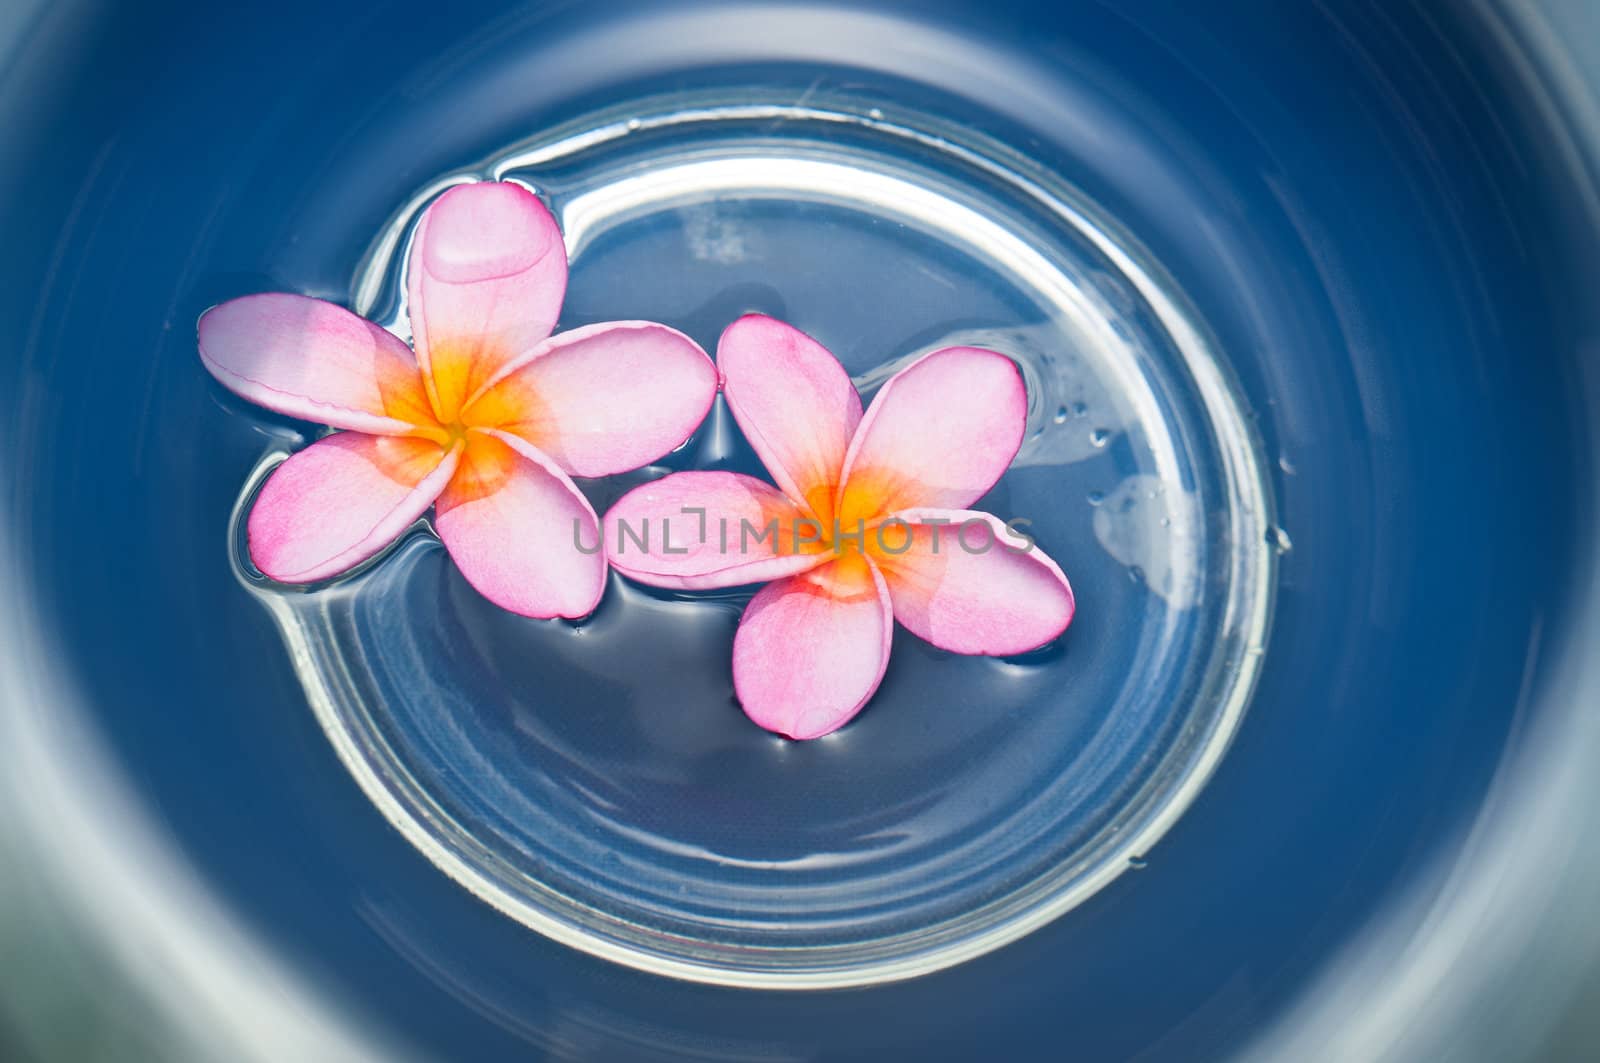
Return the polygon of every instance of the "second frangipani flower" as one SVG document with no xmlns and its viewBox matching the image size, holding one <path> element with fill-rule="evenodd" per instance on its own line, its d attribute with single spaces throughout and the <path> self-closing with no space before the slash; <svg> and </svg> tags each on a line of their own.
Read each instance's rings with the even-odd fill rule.
<svg viewBox="0 0 1600 1063">
<path fill-rule="evenodd" d="M 716 353 L 728 408 L 778 486 L 732 472 L 683 471 L 640 486 L 620 499 L 605 519 L 607 553 L 617 570 L 647 585 L 704 590 L 767 581 L 744 611 L 733 645 L 733 680 L 742 707 L 755 723 L 795 739 L 819 738 L 848 722 L 873 696 L 888 664 L 894 619 L 935 646 L 960 654 L 1010 655 L 1034 649 L 1060 635 L 1072 620 L 1075 599 L 1064 573 L 1032 541 L 992 515 L 966 509 L 995 485 L 1020 448 L 1026 421 L 1026 390 L 1014 362 L 993 351 L 957 346 L 929 353 L 889 379 L 864 414 L 859 396 L 840 363 L 816 341 L 781 321 L 748 315 L 725 330 Z"/>
<path fill-rule="evenodd" d="M 292 294 L 261 294 L 232 300 L 205 313 L 199 325 L 200 356 L 211 373 L 229 389 L 271 410 L 342 429 L 288 458 L 259 491 L 247 525 L 251 558 L 264 573 L 280 582 L 305 583 L 332 577 L 377 553 L 433 506 L 436 530 L 461 572 L 485 597 L 508 610 L 534 617 L 581 617 L 596 607 L 605 585 L 605 559 L 574 546 L 574 527 L 598 536 L 597 516 L 570 477 L 614 474 L 640 467 L 680 445 L 699 425 L 715 396 L 717 374 L 696 343 L 664 324 L 613 321 L 550 335 L 564 300 L 567 256 L 556 220 L 531 192 L 513 183 L 483 183 L 453 187 L 427 208 L 415 234 L 406 277 L 415 351 L 388 332 L 331 303 Z"/>
</svg>

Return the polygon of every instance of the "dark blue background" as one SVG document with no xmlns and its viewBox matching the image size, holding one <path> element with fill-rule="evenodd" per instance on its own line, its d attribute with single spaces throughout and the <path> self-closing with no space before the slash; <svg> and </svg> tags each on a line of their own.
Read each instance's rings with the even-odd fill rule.
<svg viewBox="0 0 1600 1063">
<path fill-rule="evenodd" d="M 35 581 L 30 604 L 48 640 L 90 691 L 103 730 L 147 800 L 221 896 L 329 990 L 431 1054 L 475 1061 L 547 1052 L 626 1059 L 653 1050 L 692 1057 L 1203 1059 L 1223 1055 L 1284 1005 L 1350 936 L 1398 893 L 1474 809 L 1511 731 L 1536 625 L 1558 626 L 1582 534 L 1571 383 L 1578 354 L 1574 305 L 1595 293 L 1558 255 L 1564 218 L 1548 196 L 1542 139 L 1477 31 L 1442 3 L 877 4 L 1011 54 L 1051 109 L 884 47 L 873 61 L 812 11 L 812 33 L 775 32 L 759 47 L 712 33 L 582 69 L 558 62 L 564 35 L 656 5 L 451 3 L 387 5 L 142 5 L 53 9 L 0 85 L 0 322 L 0 438 Z M 661 981 L 565 951 L 504 919 L 449 882 L 385 824 L 332 756 L 262 610 L 232 580 L 225 557 L 227 513 L 262 441 L 243 431 L 194 358 L 193 321 L 207 305 L 249 290 L 296 290 L 340 300 L 369 237 L 422 182 L 578 110 L 638 92 L 750 78 L 797 87 L 887 77 L 1065 172 L 1150 247 L 1217 334 L 1247 391 L 1269 454 L 1285 457 L 1274 487 L 1295 548 L 1285 559 L 1265 676 L 1240 738 L 1211 785 L 1148 862 L 1054 925 L 989 957 L 907 985 L 819 994 L 748 993 Z"/>
</svg>

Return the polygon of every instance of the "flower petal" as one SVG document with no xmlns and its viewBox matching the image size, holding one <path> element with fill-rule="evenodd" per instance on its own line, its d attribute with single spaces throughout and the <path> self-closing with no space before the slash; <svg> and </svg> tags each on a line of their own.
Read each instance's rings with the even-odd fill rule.
<svg viewBox="0 0 1600 1063">
<path fill-rule="evenodd" d="M 417 228 L 408 265 L 409 311 L 416 349 L 439 420 L 453 423 L 462 405 L 502 367 L 549 336 L 559 315 L 567 278 L 566 252 L 556 220 L 533 193 L 514 183 L 487 182 L 453 187 L 430 205 Z"/>
<path fill-rule="evenodd" d="M 599 524 L 592 508 L 570 479 L 550 459 L 519 438 L 506 433 L 472 431 L 459 468 L 437 501 L 435 528 L 463 575 L 484 597 L 507 610 L 530 617 L 582 617 L 593 611 L 604 590 L 606 565 L 599 548 Z"/>
<path fill-rule="evenodd" d="M 198 322 L 198 345 L 203 364 L 221 384 L 247 400 L 288 416 L 371 434 L 399 435 L 411 432 L 416 425 L 434 423 L 413 353 L 400 339 L 351 312 L 326 301 L 282 292 L 239 297 L 208 310 Z"/>
<path fill-rule="evenodd" d="M 480 427 L 497 427 L 521 436 L 574 476 L 597 477 L 635 469 L 656 459 L 682 444 L 702 422 L 716 395 L 717 371 L 703 350 L 687 336 L 663 325 L 647 322 L 615 322 L 587 326 L 558 334 L 506 366 L 462 412 L 464 422 Z"/>
<path fill-rule="evenodd" d="M 644 584 L 681 589 L 705 589 L 742 585 L 790 576 L 832 559 L 818 542 L 824 529 L 806 524 L 809 518 L 789 499 L 767 483 L 745 475 L 716 471 L 691 471 L 672 474 L 639 486 L 621 497 L 604 518 L 608 560 L 619 572 Z"/>
<path fill-rule="evenodd" d="M 985 349 L 958 347 L 931 352 L 890 378 L 874 398 L 852 442 L 846 463 L 840 511 L 848 524 L 913 507 L 964 508 L 986 493 L 1006 470 L 1020 446 L 1026 426 L 1027 402 L 1025 386 L 1016 365 L 1003 355 Z"/>
<path fill-rule="evenodd" d="M 885 523 L 869 547 L 888 587 L 895 617 L 910 631 L 942 649 L 961 654 L 1006 655 L 1030 651 L 1059 636 L 1071 622 L 1075 609 L 1074 595 L 1063 570 L 1026 536 L 1011 533 L 996 516 L 975 511 L 924 509 L 897 514 L 906 524 Z"/>
<path fill-rule="evenodd" d="M 743 614 L 733 645 L 733 681 L 744 712 L 760 726 L 795 739 L 817 738 L 843 726 L 863 707 L 879 686 L 889 658 L 894 619 L 883 578 L 870 562 L 854 554 L 802 574 L 771 583 L 756 594 Z"/>
<path fill-rule="evenodd" d="M 813 339 L 788 324 L 760 315 L 747 315 L 727 327 L 718 343 L 717 362 L 724 378 L 723 391 L 734 418 L 779 487 L 793 499 L 807 504 L 824 523 L 832 521 L 834 497 L 850 441 L 862 416 L 861 400 L 846 371 L 833 355 Z"/>
<path fill-rule="evenodd" d="M 456 470 L 461 448 L 446 449 L 435 442 L 418 438 L 338 433 L 297 452 L 276 468 L 262 488 L 247 519 L 249 554 L 259 570 L 281 583 L 305 583 L 328 578 L 355 566 L 385 547 L 427 510 Z"/>
</svg>

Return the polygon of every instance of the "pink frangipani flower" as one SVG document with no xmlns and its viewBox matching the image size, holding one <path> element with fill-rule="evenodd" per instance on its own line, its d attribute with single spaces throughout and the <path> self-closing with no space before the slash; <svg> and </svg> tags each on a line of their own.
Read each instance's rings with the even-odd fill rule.
<svg viewBox="0 0 1600 1063">
<path fill-rule="evenodd" d="M 490 182 L 453 187 L 428 207 L 417 228 L 407 268 L 408 305 L 415 350 L 390 333 L 331 303 L 292 294 L 259 294 L 235 299 L 207 311 L 197 327 L 201 359 L 214 377 L 241 397 L 280 413 L 342 429 L 286 459 L 263 485 L 248 519 L 249 554 L 259 570 L 279 582 L 302 583 L 330 578 L 376 554 L 433 506 L 436 532 L 467 580 L 490 601 L 530 617 L 580 617 L 594 610 L 605 586 L 605 558 L 578 546 L 600 534 L 595 512 L 570 477 L 608 475 L 640 467 L 680 445 L 702 421 L 716 393 L 716 370 L 700 346 L 672 328 L 649 322 L 612 322 L 551 334 L 565 294 L 568 261 L 559 227 L 538 198 L 518 184 Z"/>
<path fill-rule="evenodd" d="M 629 491 L 606 515 L 606 548 L 613 567 L 641 583 L 668 588 L 705 589 L 769 581 L 749 602 L 734 638 L 732 667 L 736 693 L 747 715 L 763 727 L 796 739 L 820 738 L 847 723 L 875 693 L 887 666 L 894 620 L 937 647 L 959 654 L 1011 655 L 1034 649 L 1062 634 L 1074 615 L 1074 595 L 1061 569 L 1026 537 L 991 515 L 966 509 L 997 482 L 1020 448 L 1026 421 L 1026 389 L 1014 362 L 990 350 L 950 347 L 921 357 L 886 382 L 866 412 L 842 365 L 819 343 L 785 323 L 752 314 L 734 323 L 722 335 L 716 356 L 729 409 L 777 485 L 731 472 L 694 471 L 672 474 Z"/>
</svg>

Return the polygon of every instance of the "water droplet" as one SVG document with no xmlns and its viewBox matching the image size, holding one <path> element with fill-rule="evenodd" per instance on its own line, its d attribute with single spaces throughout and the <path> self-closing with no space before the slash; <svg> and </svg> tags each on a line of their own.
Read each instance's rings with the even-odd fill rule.
<svg viewBox="0 0 1600 1063">
<path fill-rule="evenodd" d="M 1171 523 L 1170 518 L 1166 517 L 1162 517 L 1159 522 L 1161 527 L 1170 527 Z"/>
<path fill-rule="evenodd" d="M 1279 467 L 1282 472 L 1287 475 L 1295 475 L 1297 470 L 1292 461 L 1285 455 L 1280 455 L 1278 462 Z"/>
<path fill-rule="evenodd" d="M 1287 532 L 1282 528 L 1275 525 L 1269 527 L 1266 533 L 1266 542 L 1280 555 L 1287 554 L 1292 548 L 1292 542 Z"/>
<path fill-rule="evenodd" d="M 868 118 L 875 120 L 881 120 L 883 117 L 883 113 L 881 109 L 877 108 L 871 108 L 868 112 Z"/>
<path fill-rule="evenodd" d="M 626 124 L 626 129 L 630 132 L 638 131 L 642 126 L 642 120 L 636 117 L 628 120 Z"/>
<path fill-rule="evenodd" d="M 1136 565 L 1128 568 L 1128 574 L 1131 581 L 1137 584 L 1143 584 L 1145 581 L 1145 573 L 1141 566 Z"/>
<path fill-rule="evenodd" d="M 1087 500 L 1091 506 L 1100 506 L 1104 500 L 1104 492 L 1099 490 L 1091 490 L 1087 496 Z"/>
<path fill-rule="evenodd" d="M 1112 434 L 1109 429 L 1101 428 L 1096 428 L 1090 434 L 1090 441 L 1094 447 L 1099 448 L 1106 446 L 1110 439 Z"/>
<path fill-rule="evenodd" d="M 1064 423 L 1068 417 L 1068 409 L 1064 406 L 1059 408 L 1055 414 L 1053 419 L 1056 424 Z"/>
<path fill-rule="evenodd" d="M 1072 404 L 1072 414 L 1077 417 L 1082 417 L 1086 415 L 1088 409 L 1086 403 L 1079 401 Z"/>
<path fill-rule="evenodd" d="M 1148 865 L 1148 861 L 1142 856 L 1130 856 L 1127 861 L 1127 865 L 1130 869 L 1137 870 L 1145 869 Z"/>
</svg>

